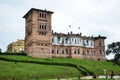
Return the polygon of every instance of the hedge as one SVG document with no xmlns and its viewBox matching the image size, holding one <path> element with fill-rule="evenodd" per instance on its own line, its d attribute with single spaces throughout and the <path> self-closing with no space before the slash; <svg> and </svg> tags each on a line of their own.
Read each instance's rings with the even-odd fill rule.
<svg viewBox="0 0 120 80">
<path fill-rule="evenodd" d="M 0 55 L 19 55 L 26 56 L 28 54 L 24 53 L 0 53 Z"/>
<path fill-rule="evenodd" d="M 95 74 L 89 71 L 85 68 L 81 66 L 79 66 L 75 64 L 69 63 L 63 63 L 55 62 L 51 62 L 39 61 L 25 60 L 17 60 L 11 59 L 0 57 L 0 60 L 8 61 L 13 62 L 17 63 L 16 62 L 29 63 L 41 64 L 48 65 L 52 65 L 65 66 L 73 67 L 80 71 L 83 75 L 87 75 L 89 72 L 90 75 L 94 75 Z"/>
</svg>

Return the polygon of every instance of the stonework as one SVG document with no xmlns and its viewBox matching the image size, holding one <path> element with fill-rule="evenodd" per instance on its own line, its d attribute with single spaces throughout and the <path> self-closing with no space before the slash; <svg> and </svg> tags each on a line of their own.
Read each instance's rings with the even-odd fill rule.
<svg viewBox="0 0 120 80">
<path fill-rule="evenodd" d="M 95 37 L 91 36 L 91 37 L 82 36 L 81 32 L 80 34 L 67 33 L 69 34 L 58 33 L 54 33 L 51 29 L 51 15 L 54 13 L 51 11 L 44 10 L 32 8 L 25 14 L 23 18 L 25 18 L 25 51 L 29 57 L 30 56 L 40 58 L 45 58 L 60 57 L 64 57 L 75 58 L 84 59 L 101 60 L 106 60 L 105 55 L 105 48 L 104 39 L 106 39 L 106 37 L 102 36 Z"/>
</svg>

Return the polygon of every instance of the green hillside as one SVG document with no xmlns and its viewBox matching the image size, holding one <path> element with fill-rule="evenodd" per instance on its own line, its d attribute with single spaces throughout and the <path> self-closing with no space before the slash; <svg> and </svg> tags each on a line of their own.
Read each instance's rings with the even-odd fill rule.
<svg viewBox="0 0 120 80">
<path fill-rule="evenodd" d="M 113 63 L 103 61 L 99 61 L 85 60 L 76 59 L 68 58 L 48 58 L 44 59 L 40 58 L 32 58 L 27 56 L 13 55 L 0 55 L 0 78 L 14 78 L 12 77 L 21 78 L 26 78 L 25 80 L 31 77 L 31 79 L 36 77 L 47 78 L 45 79 L 57 78 L 59 76 L 63 78 L 76 77 L 78 77 L 78 75 L 83 76 L 88 74 L 95 75 L 103 75 L 103 69 L 106 69 L 108 74 L 110 70 L 113 70 L 115 74 L 120 74 L 120 66 L 116 65 L 111 64 Z M 25 77 L 29 77 L 27 78 Z"/>
</svg>

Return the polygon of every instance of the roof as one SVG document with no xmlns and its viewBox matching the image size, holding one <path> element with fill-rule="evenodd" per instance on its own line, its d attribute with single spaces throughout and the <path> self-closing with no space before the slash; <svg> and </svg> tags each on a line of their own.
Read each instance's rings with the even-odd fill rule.
<svg viewBox="0 0 120 80">
<path fill-rule="evenodd" d="M 82 33 L 76 34 L 71 33 L 73 32 L 66 34 L 62 33 L 58 33 L 56 32 L 51 35 L 56 36 L 58 36 L 63 37 L 61 36 L 66 37 L 80 37 L 86 39 L 94 39 L 92 35 L 91 37 L 89 36 L 82 36 Z"/>
<path fill-rule="evenodd" d="M 100 38 L 105 39 L 107 38 L 104 36 L 99 35 L 98 37 L 94 37 L 95 41 L 96 40 Z"/>
<path fill-rule="evenodd" d="M 25 18 L 33 11 L 39 11 L 44 12 L 51 13 L 51 14 L 55 12 L 49 11 L 48 12 L 45 8 L 45 10 L 33 8 L 32 8 L 22 17 Z"/>
</svg>

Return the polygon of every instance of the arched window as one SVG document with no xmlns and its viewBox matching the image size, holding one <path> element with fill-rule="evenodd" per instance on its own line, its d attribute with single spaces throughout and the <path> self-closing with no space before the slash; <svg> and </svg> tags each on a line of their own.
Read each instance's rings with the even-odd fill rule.
<svg viewBox="0 0 120 80">
<path fill-rule="evenodd" d="M 68 49 L 66 49 L 66 54 L 68 54 Z"/>
<path fill-rule="evenodd" d="M 54 49 L 52 49 L 52 54 L 54 54 Z"/>
<path fill-rule="evenodd" d="M 59 47 L 57 50 L 57 54 L 59 54 Z"/>
</svg>

